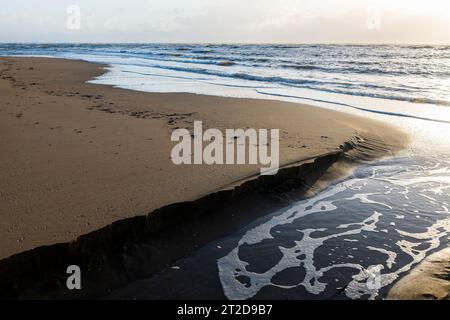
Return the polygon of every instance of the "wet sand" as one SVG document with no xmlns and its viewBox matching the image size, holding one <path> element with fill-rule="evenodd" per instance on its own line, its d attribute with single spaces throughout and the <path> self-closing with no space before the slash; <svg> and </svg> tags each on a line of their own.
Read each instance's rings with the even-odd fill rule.
<svg viewBox="0 0 450 320">
<path fill-rule="evenodd" d="M 40 58 L 0 58 L 0 153 L 0 259 L 41 246 L 69 241 L 122 219 L 148 214 L 158 208 L 173 203 L 193 200 L 253 175 L 259 174 L 259 166 L 241 165 L 229 166 L 175 166 L 170 159 L 171 150 L 174 145 L 170 139 L 173 128 L 192 129 L 194 120 L 202 120 L 205 128 L 280 128 L 280 163 L 285 165 L 338 150 L 342 144 L 357 136 L 377 141 L 387 147 L 365 150 L 373 158 L 384 156 L 402 148 L 407 142 L 407 137 L 397 130 L 378 122 L 306 105 L 268 100 L 242 99 L 186 94 L 145 93 L 86 83 L 86 81 L 105 72 L 104 66 L 80 61 Z"/>
<path fill-rule="evenodd" d="M 431 255 L 425 259 L 409 273 L 400 280 L 390 291 L 388 295 L 388 299 L 395 300 L 450 300 L 450 248 L 446 248 Z"/>
</svg>

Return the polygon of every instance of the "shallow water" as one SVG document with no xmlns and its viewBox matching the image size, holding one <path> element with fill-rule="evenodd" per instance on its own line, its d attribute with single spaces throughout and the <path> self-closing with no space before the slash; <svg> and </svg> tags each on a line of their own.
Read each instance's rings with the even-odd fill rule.
<svg viewBox="0 0 450 320">
<path fill-rule="evenodd" d="M 300 202 L 290 208 L 277 213 L 259 224 L 249 228 L 239 240 L 238 245 L 218 261 L 219 276 L 226 296 L 231 299 L 246 299 L 256 297 L 264 288 L 274 287 L 293 298 L 306 298 L 310 295 L 333 297 L 340 289 L 345 297 L 355 299 L 368 298 L 373 299 L 385 296 L 386 290 L 402 275 L 436 249 L 447 247 L 450 242 L 450 198 L 450 159 L 413 157 L 392 159 L 359 168 L 351 178 L 329 188 L 312 199 Z"/>
</svg>

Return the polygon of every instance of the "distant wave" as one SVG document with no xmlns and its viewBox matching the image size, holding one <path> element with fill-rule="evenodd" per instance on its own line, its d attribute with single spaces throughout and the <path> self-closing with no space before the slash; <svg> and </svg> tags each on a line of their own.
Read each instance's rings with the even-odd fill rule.
<svg viewBox="0 0 450 320">
<path fill-rule="evenodd" d="M 281 67 L 284 68 L 290 68 L 300 70 L 312 70 L 316 69 L 321 70 L 326 70 L 325 68 L 321 68 L 313 65 L 305 65 L 287 64 L 282 64 Z"/>
<path fill-rule="evenodd" d="M 307 97 L 291 95 L 280 94 L 264 92 L 259 90 L 258 89 L 257 93 L 264 95 L 276 96 L 288 98 L 293 98 L 297 99 L 313 101 L 317 102 L 330 104 L 343 106 L 348 107 L 362 111 L 379 114 L 401 117 L 416 119 L 420 120 L 431 121 L 441 123 L 450 124 L 450 121 L 425 117 L 422 117 L 404 113 L 391 112 L 359 107 L 350 104 L 324 100 L 320 99 L 316 99 Z"/>
<path fill-rule="evenodd" d="M 205 75 L 224 77 L 222 78 L 232 78 L 248 80 L 267 83 L 275 83 L 283 85 L 292 86 L 334 93 L 354 95 L 375 98 L 402 101 L 425 104 L 433 104 L 443 106 L 450 106 L 450 101 L 426 98 L 422 97 L 408 97 L 389 94 L 391 95 L 372 93 L 364 91 L 364 87 L 361 87 L 357 90 L 340 89 L 335 86 L 340 85 L 347 88 L 349 88 L 356 86 L 352 83 L 338 82 L 303 79 L 292 79 L 280 77 L 272 77 L 260 76 L 243 73 L 229 73 L 225 72 L 199 68 L 193 68 L 166 66 L 157 64 L 149 65 L 143 65 L 139 66 L 186 72 Z M 383 86 L 375 85 L 366 85 L 369 87 L 379 89 L 385 89 Z M 333 85 L 333 88 L 327 88 L 327 85 Z M 408 89 L 404 89 L 403 92 L 409 92 Z"/>
<path fill-rule="evenodd" d="M 294 91 L 298 88 L 309 89 L 325 93 L 330 93 L 441 106 L 450 106 L 450 88 L 444 85 L 450 76 L 450 46 L 408 45 L 306 45 L 284 44 L 246 45 L 230 44 L 226 45 L 212 44 L 198 45 L 190 44 L 0 44 L 0 55 L 19 55 L 50 56 L 79 59 L 116 65 L 131 75 L 133 66 L 144 83 L 146 74 L 149 82 L 154 77 L 179 78 L 205 81 L 216 86 L 220 84 L 228 88 L 258 88 L 272 86 L 289 89 Z M 181 90 L 196 91 L 194 84 Z M 179 82 L 174 82 L 172 86 L 180 86 Z M 156 69 L 168 71 L 158 73 Z"/>
</svg>

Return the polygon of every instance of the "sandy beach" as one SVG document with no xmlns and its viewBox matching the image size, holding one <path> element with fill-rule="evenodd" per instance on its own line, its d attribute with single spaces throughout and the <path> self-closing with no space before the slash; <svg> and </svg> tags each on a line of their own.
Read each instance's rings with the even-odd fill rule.
<svg viewBox="0 0 450 320">
<path fill-rule="evenodd" d="M 145 93 L 85 83 L 104 72 L 104 66 L 80 61 L 44 58 L 0 58 L 0 90 L 2 98 L 0 105 L 0 217 L 0 259 L 37 247 L 69 241 L 121 219 L 146 214 L 168 204 L 195 199 L 259 172 L 259 167 L 247 165 L 223 166 L 174 166 L 169 157 L 174 143 L 169 139 L 174 128 L 192 128 L 193 120 L 202 120 L 205 127 L 224 128 L 280 128 L 280 163 L 284 165 L 338 150 L 341 145 L 355 136 L 376 140 L 386 145 L 387 149 L 367 150 L 374 157 L 386 156 L 407 144 L 407 137 L 399 131 L 381 123 L 315 107 L 285 102 L 230 98 L 179 93 L 175 94 Z"/>
</svg>

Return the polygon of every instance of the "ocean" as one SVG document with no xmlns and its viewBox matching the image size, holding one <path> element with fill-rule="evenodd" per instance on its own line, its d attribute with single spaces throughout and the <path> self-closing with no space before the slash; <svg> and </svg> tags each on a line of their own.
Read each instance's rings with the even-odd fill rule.
<svg viewBox="0 0 450 320">
<path fill-rule="evenodd" d="M 450 106 L 450 46 L 340 45 L 275 45 L 153 44 L 0 44 L 0 55 L 23 55 L 46 56 L 77 59 L 111 64 L 110 72 L 100 78 L 97 82 L 138 90 L 154 92 L 184 92 L 243 97 L 255 97 L 266 98 L 270 96 L 290 98 L 301 100 L 320 99 L 332 103 L 366 101 L 358 98 L 369 98 L 382 99 L 388 106 L 394 101 L 408 102 L 412 104 Z"/>
</svg>

